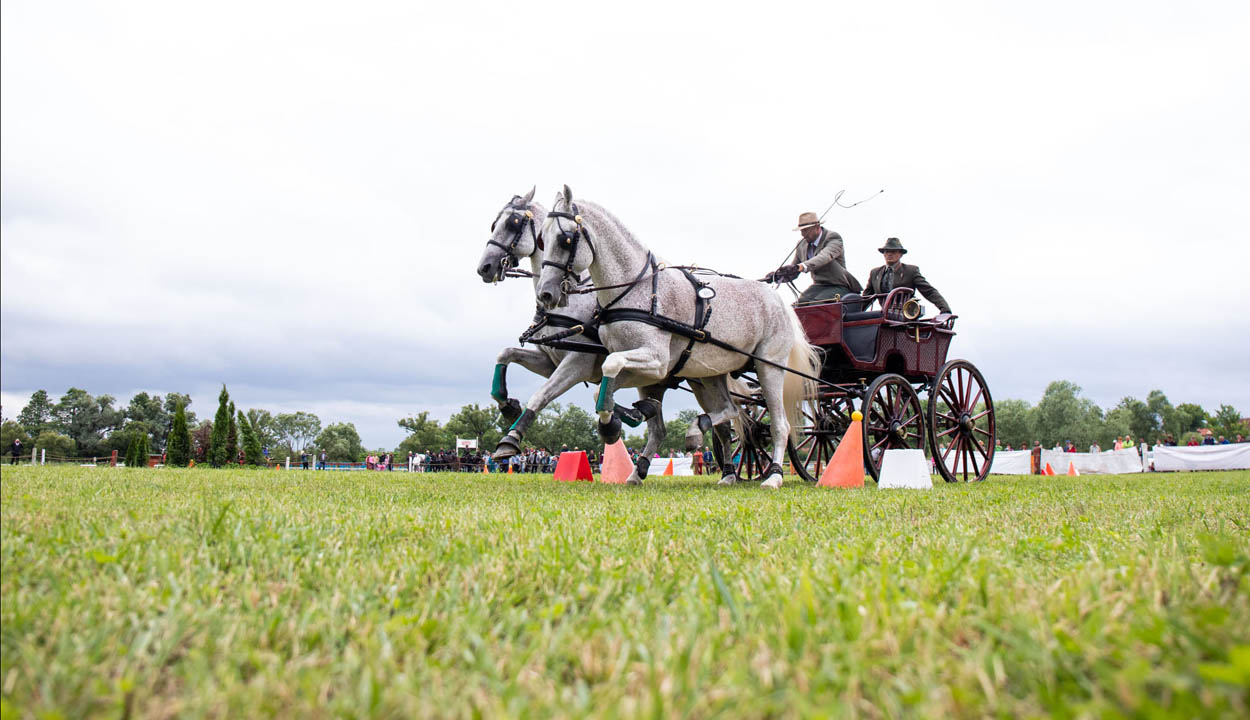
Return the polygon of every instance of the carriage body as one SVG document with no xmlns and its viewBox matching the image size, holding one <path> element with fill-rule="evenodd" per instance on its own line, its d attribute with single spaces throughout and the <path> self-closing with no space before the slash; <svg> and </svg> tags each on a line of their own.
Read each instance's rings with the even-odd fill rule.
<svg viewBox="0 0 1250 720">
<path fill-rule="evenodd" d="M 936 471 L 949 482 L 983 480 L 988 473 L 996 440 L 992 400 L 982 375 L 969 361 L 947 359 L 956 316 L 945 314 L 923 319 L 911 288 L 897 288 L 880 299 L 880 310 L 864 311 L 860 303 L 832 301 L 796 305 L 795 309 L 808 341 L 821 349 L 823 356 L 818 389 L 800 411 L 802 421 L 788 453 L 794 472 L 810 482 L 818 479 L 850 426 L 852 410 L 861 409 L 866 470 L 877 479 L 885 449 L 927 449 Z M 769 447 L 769 425 L 762 402 L 745 403 L 739 474 L 750 477 L 766 468 L 764 450 Z M 927 394 L 927 403 L 921 404 L 920 395 Z"/>
</svg>

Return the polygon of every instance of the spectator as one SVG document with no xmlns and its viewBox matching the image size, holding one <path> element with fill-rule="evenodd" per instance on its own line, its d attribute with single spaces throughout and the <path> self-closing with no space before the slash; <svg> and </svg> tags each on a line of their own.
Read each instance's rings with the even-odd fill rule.
<svg viewBox="0 0 1250 720">
<path fill-rule="evenodd" d="M 1098 454 L 1102 451 L 1097 441 L 1090 444 L 1089 453 L 1094 454 Z"/>
<path fill-rule="evenodd" d="M 22 444 L 19 438 L 14 438 L 10 447 L 11 458 L 10 465 L 16 465 L 20 456 L 22 453 Z"/>
<path fill-rule="evenodd" d="M 1213 434 L 1209 434 L 1204 437 L 1202 445 L 1214 445 L 1216 444 L 1215 440 L 1215 436 Z"/>
<path fill-rule="evenodd" d="M 1238 433 L 1236 437 L 1235 443 L 1240 444 L 1245 442 L 1245 440 L 1242 434 Z"/>
<path fill-rule="evenodd" d="M 703 448 L 702 445 L 694 451 L 692 463 L 692 472 L 696 475 L 703 475 L 704 464 L 702 452 Z"/>
<path fill-rule="evenodd" d="M 1224 445 L 1225 444 L 1230 444 L 1228 440 L 1223 436 L 1219 436 L 1218 444 Z"/>
</svg>

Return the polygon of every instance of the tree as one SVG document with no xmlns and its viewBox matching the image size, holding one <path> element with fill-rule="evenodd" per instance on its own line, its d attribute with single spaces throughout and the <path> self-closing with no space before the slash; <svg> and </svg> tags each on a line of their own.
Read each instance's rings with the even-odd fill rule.
<svg viewBox="0 0 1250 720">
<path fill-rule="evenodd" d="M 1246 425 L 1242 420 L 1241 415 L 1233 406 L 1226 404 L 1221 404 L 1218 410 L 1212 418 L 1212 431 L 1218 436 L 1223 436 L 1231 442 L 1238 433 L 1244 435 L 1249 431 Z"/>
<path fill-rule="evenodd" d="M 53 429 L 65 434 L 73 440 L 77 449 L 85 455 L 99 455 L 104 449 L 104 437 L 110 432 L 123 424 L 125 413 L 113 407 L 114 398 L 108 395 L 93 397 L 84 390 L 77 388 L 70 388 L 53 409 Z"/>
<path fill-rule="evenodd" d="M 260 441 L 247 417 L 239 410 L 237 418 L 237 423 L 242 439 L 244 458 L 245 464 L 256 466 L 265 464 Z"/>
<path fill-rule="evenodd" d="M 40 389 L 33 393 L 26 405 L 19 413 L 17 417 L 17 422 L 24 430 L 28 436 L 37 436 L 44 430 L 51 429 L 54 418 L 54 406 L 45 390 Z"/>
<path fill-rule="evenodd" d="M 146 433 L 128 433 L 130 440 L 124 458 L 124 462 L 127 467 L 142 467 L 146 465 L 146 460 L 147 452 L 146 448 L 147 442 L 147 437 Z"/>
<path fill-rule="evenodd" d="M 194 412 L 188 409 L 192 401 L 190 395 L 172 392 L 165 395 L 164 408 L 165 412 L 171 417 L 175 414 L 178 407 L 182 407 L 184 412 L 187 427 L 193 427 L 196 423 L 196 417 Z"/>
<path fill-rule="evenodd" d="M 1124 397 L 1115 409 L 1125 411 L 1124 417 L 1128 418 L 1129 431 L 1135 440 L 1141 440 L 1155 437 L 1159 428 L 1157 418 L 1146 403 L 1131 397 Z"/>
<path fill-rule="evenodd" d="M 562 446 L 566 445 L 571 449 L 576 448 L 587 450 L 597 447 L 600 443 L 596 428 L 597 420 L 586 411 L 573 403 L 568 403 L 562 411 L 553 402 L 552 409 L 558 413 L 551 422 L 546 444 L 542 445 L 553 452 L 559 452 Z"/>
<path fill-rule="evenodd" d="M 328 459 L 332 461 L 349 462 L 358 462 L 363 458 L 365 453 L 358 433 L 353 423 L 338 423 L 327 426 L 316 438 L 316 445 L 326 452 Z"/>
<path fill-rule="evenodd" d="M 44 430 L 35 438 L 34 447 L 37 452 L 46 450 L 48 456 L 63 458 L 75 457 L 76 447 L 74 440 L 67 435 L 50 430 Z"/>
<path fill-rule="evenodd" d="M 147 423 L 139 421 L 130 421 L 122 428 L 111 433 L 104 443 L 104 450 L 115 450 L 121 453 L 128 453 L 135 443 L 135 439 L 139 435 L 149 436 L 151 431 Z"/>
<path fill-rule="evenodd" d="M 203 463 L 208 462 L 212 442 L 213 426 L 213 422 L 205 420 L 200 423 L 191 433 L 191 449 L 192 459 L 198 463 Z"/>
<path fill-rule="evenodd" d="M 262 448 L 272 448 L 276 446 L 279 440 L 275 427 L 275 419 L 269 411 L 261 409 L 248 409 L 247 414 L 247 419 Z"/>
<path fill-rule="evenodd" d="M 155 447 L 163 448 L 167 440 L 171 416 L 165 409 L 163 401 L 160 395 L 149 395 L 145 392 L 140 392 L 133 397 L 125 411 L 125 417 L 129 420 L 143 423 L 151 435 Z"/>
<path fill-rule="evenodd" d="M 1208 414 L 1201 406 L 1191 403 L 1182 403 L 1176 407 L 1172 415 L 1173 419 L 1172 424 L 1167 427 L 1167 431 L 1173 435 L 1178 441 L 1186 433 L 1193 432 L 1208 425 L 1210 419 Z"/>
<path fill-rule="evenodd" d="M 1015 448 L 1030 447 L 1032 442 L 1036 437 L 1036 430 L 1033 409 L 1027 401 L 1013 399 L 1005 399 L 994 402 L 996 432 L 998 442 L 1005 446 L 1009 445 Z"/>
<path fill-rule="evenodd" d="M 448 420 L 446 427 L 447 435 L 452 438 L 459 437 L 476 439 L 480 447 L 494 447 L 502 436 L 499 426 L 500 422 L 500 413 L 496 406 L 480 407 L 476 404 L 464 406 Z"/>
<path fill-rule="evenodd" d="M 427 411 L 422 411 L 418 415 L 398 420 L 397 425 L 409 431 L 409 435 L 396 450 L 397 454 L 405 455 L 410 451 L 422 454 L 445 447 L 448 443 L 447 434 L 438 421 L 429 419 Z"/>
<path fill-rule="evenodd" d="M 214 467 L 221 467 L 232 460 L 227 453 L 228 437 L 231 417 L 229 395 L 224 383 L 219 396 L 219 407 L 215 415 L 210 443 L 208 450 L 208 461 Z"/>
<path fill-rule="evenodd" d="M 673 452 L 685 452 L 685 436 L 690 427 L 697 419 L 699 412 L 691 409 L 680 411 L 677 417 L 665 423 L 665 437 L 659 448 L 659 452 L 665 456 Z"/>
<path fill-rule="evenodd" d="M 228 464 L 237 464 L 239 455 L 239 431 L 236 419 L 236 412 L 235 404 L 232 400 L 229 405 L 229 422 L 226 441 L 226 460 Z"/>
<path fill-rule="evenodd" d="M 279 438 L 294 455 L 304 452 L 314 441 L 322 430 L 321 420 L 314 414 L 300 411 L 294 413 L 280 414 L 275 418 L 274 428 Z"/>
<path fill-rule="evenodd" d="M 1078 397 L 1082 388 L 1068 381 L 1055 381 L 1048 385 L 1042 399 L 1034 410 L 1035 426 L 1038 440 L 1047 447 L 1070 440 L 1081 448 L 1098 439 L 1101 430 L 1102 412 L 1090 399 Z"/>
<path fill-rule="evenodd" d="M 166 464 L 175 467 L 186 467 L 191 459 L 191 437 L 188 426 L 187 414 L 184 405 L 180 404 L 175 407 L 172 425 L 166 448 Z"/>
</svg>

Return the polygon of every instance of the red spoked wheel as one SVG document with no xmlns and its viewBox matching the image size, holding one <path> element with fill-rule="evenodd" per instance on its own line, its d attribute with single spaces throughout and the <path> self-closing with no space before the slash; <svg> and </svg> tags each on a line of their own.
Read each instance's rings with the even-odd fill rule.
<svg viewBox="0 0 1250 720">
<path fill-rule="evenodd" d="M 805 404 L 800 410 L 800 425 L 797 429 L 797 443 L 788 444 L 788 454 L 795 473 L 808 482 L 817 482 L 850 425 L 853 403 L 849 396 L 834 395 L 820 398 L 810 405 Z"/>
<path fill-rule="evenodd" d="M 896 374 L 887 374 L 879 377 L 870 384 L 866 392 L 863 407 L 863 431 L 865 458 L 869 472 L 874 480 L 878 480 L 885 449 L 925 449 L 924 418 L 918 394 L 906 379 Z"/>
<path fill-rule="evenodd" d="M 967 360 L 951 360 L 938 371 L 928 398 L 929 434 L 930 450 L 938 471 L 947 482 L 975 482 L 983 480 L 988 474 L 995 450 L 996 432 L 992 399 L 984 378 L 978 369 Z"/>
<path fill-rule="evenodd" d="M 771 427 L 767 408 L 761 397 L 757 394 L 755 402 L 741 403 L 738 421 L 731 446 L 731 461 L 734 465 L 739 481 L 762 481 L 771 463 L 772 444 Z"/>
</svg>

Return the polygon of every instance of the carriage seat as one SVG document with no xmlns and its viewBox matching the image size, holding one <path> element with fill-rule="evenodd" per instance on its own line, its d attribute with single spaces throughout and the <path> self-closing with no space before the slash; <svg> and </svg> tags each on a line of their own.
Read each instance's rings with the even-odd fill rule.
<svg viewBox="0 0 1250 720">
<path fill-rule="evenodd" d="M 866 320 L 879 320 L 883 318 L 883 314 L 880 310 L 849 313 L 843 316 L 843 328 L 842 333 L 843 343 L 857 360 L 866 362 L 875 359 L 878 334 L 881 323 L 877 322 L 858 326 L 848 326 L 844 323 Z"/>
<path fill-rule="evenodd" d="M 843 316 L 843 322 L 848 322 L 872 319 L 879 319 L 883 317 L 883 312 L 879 310 L 875 311 L 866 311 L 850 313 L 845 313 Z"/>
</svg>

